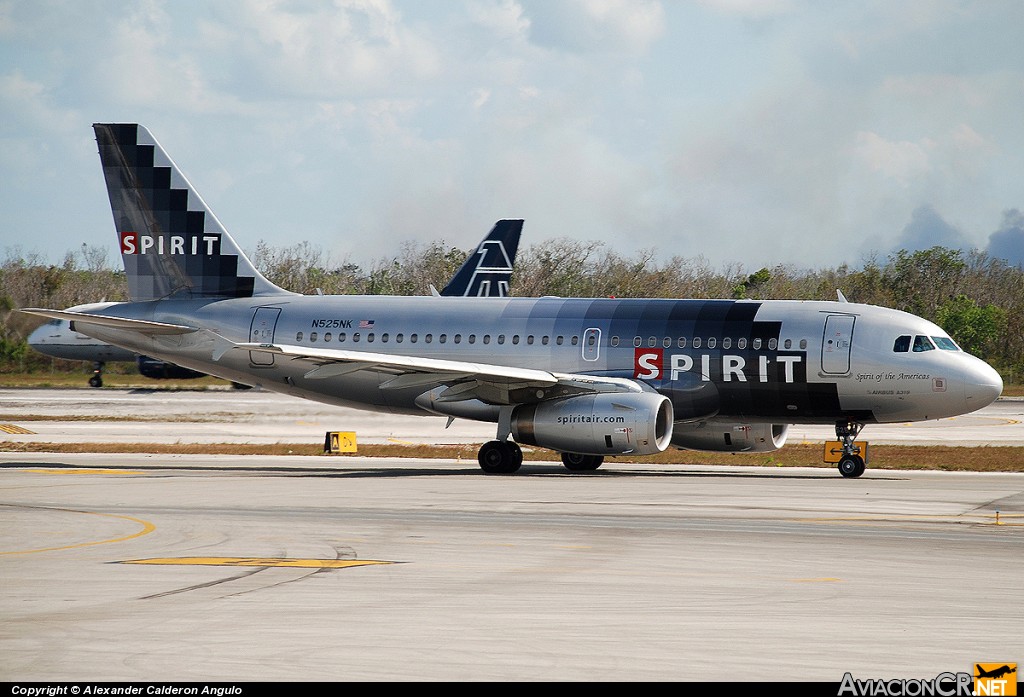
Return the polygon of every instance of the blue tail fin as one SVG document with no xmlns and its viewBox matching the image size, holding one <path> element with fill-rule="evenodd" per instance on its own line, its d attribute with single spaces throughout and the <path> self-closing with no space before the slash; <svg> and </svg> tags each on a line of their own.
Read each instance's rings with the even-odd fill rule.
<svg viewBox="0 0 1024 697">
<path fill-rule="evenodd" d="M 93 124 L 131 297 L 135 301 L 168 298 L 226 298 L 289 294 L 264 278 L 253 266 L 191 185 L 145 127 L 136 124 Z"/>
<path fill-rule="evenodd" d="M 509 292 L 509 285 L 524 220 L 499 220 L 473 253 L 460 268 L 452 279 L 441 292 L 442 296 L 506 297 Z"/>
</svg>

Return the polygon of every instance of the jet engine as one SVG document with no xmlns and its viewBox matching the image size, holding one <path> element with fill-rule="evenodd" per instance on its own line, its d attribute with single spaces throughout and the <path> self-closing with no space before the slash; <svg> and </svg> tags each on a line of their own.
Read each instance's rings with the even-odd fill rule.
<svg viewBox="0 0 1024 697">
<path fill-rule="evenodd" d="M 694 424 L 676 424 L 671 440 L 672 445 L 683 449 L 726 452 L 769 452 L 779 449 L 786 443 L 789 424 L 749 424 L 706 421 Z"/>
<path fill-rule="evenodd" d="M 647 455 L 664 451 L 671 441 L 673 429 L 673 409 L 670 400 L 658 393 L 646 393 L 624 394 L 601 393 L 521 405 L 516 408 L 511 417 L 512 434 L 517 442 L 567 452 L 589 455 L 640 454 Z"/>
</svg>

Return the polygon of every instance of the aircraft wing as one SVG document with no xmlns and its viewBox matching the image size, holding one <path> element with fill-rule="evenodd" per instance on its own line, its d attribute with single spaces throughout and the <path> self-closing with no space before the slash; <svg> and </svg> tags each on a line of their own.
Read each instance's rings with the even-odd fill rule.
<svg viewBox="0 0 1024 697">
<path fill-rule="evenodd" d="M 594 392 L 642 392 L 643 388 L 635 381 L 623 378 L 561 373 L 535 369 L 414 356 L 334 349 L 313 349 L 301 346 L 247 343 L 233 344 L 231 348 L 269 354 L 309 364 L 310 370 L 303 376 L 308 379 L 325 379 L 366 369 L 395 375 L 381 384 L 381 389 L 396 389 L 422 386 L 426 389 L 444 384 L 448 388 L 436 398 L 440 403 L 477 399 L 492 404 L 512 404 Z"/>
<path fill-rule="evenodd" d="M 183 334 L 198 331 L 197 327 L 145 320 L 125 318 L 63 310 L 57 310 L 38 308 L 21 308 L 18 312 L 54 319 L 64 320 L 81 324 L 90 324 L 133 331 L 146 335 L 168 335 Z"/>
</svg>

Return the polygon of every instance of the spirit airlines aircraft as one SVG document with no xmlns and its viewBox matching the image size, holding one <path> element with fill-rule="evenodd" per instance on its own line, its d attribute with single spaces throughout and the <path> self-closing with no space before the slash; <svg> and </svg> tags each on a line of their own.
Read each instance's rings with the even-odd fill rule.
<svg viewBox="0 0 1024 697">
<path fill-rule="evenodd" d="M 204 373 L 191 370 L 119 347 L 72 330 L 70 320 L 51 319 L 30 333 L 27 341 L 32 348 L 41 353 L 60 359 L 89 361 L 93 363 L 93 372 L 88 385 L 98 388 L 103 386 L 102 372 L 106 362 L 129 361 L 137 363 L 140 374 L 151 379 L 190 379 L 204 377 Z M 458 270 L 449 283 L 439 293 L 431 286 L 433 295 L 471 297 L 507 297 L 523 224 L 523 220 L 504 220 L 498 222 Z M 94 303 L 67 308 L 71 312 L 91 313 L 104 310 L 115 303 Z M 239 383 L 234 384 L 240 387 L 248 387 Z"/>
<path fill-rule="evenodd" d="M 117 346 L 230 380 L 323 402 L 398 413 L 433 414 L 495 422 L 497 437 L 480 448 L 479 465 L 487 473 L 514 473 L 522 463 L 521 443 L 559 451 L 568 470 L 594 470 L 608 455 L 657 453 L 671 447 L 722 451 L 771 451 L 783 445 L 789 423 L 834 423 L 840 444 L 838 470 L 846 477 L 860 476 L 866 466 L 855 437 L 866 423 L 938 419 L 967 413 L 988 405 L 1002 392 L 1002 380 L 988 364 L 961 351 L 941 328 L 918 317 L 886 308 L 842 302 L 638 299 L 483 298 L 472 301 L 446 297 L 302 296 L 280 289 L 261 276 L 149 132 L 137 124 L 95 124 L 95 131 L 132 300 L 92 312 L 31 309 L 26 312 L 73 321 L 76 330 Z"/>
</svg>

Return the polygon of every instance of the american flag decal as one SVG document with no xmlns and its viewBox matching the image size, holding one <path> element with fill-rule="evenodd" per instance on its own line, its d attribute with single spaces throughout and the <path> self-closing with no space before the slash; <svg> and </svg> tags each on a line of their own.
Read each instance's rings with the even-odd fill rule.
<svg viewBox="0 0 1024 697">
<path fill-rule="evenodd" d="M 374 327 L 375 321 L 373 320 L 361 320 L 358 326 L 362 329 L 369 329 Z"/>
</svg>

